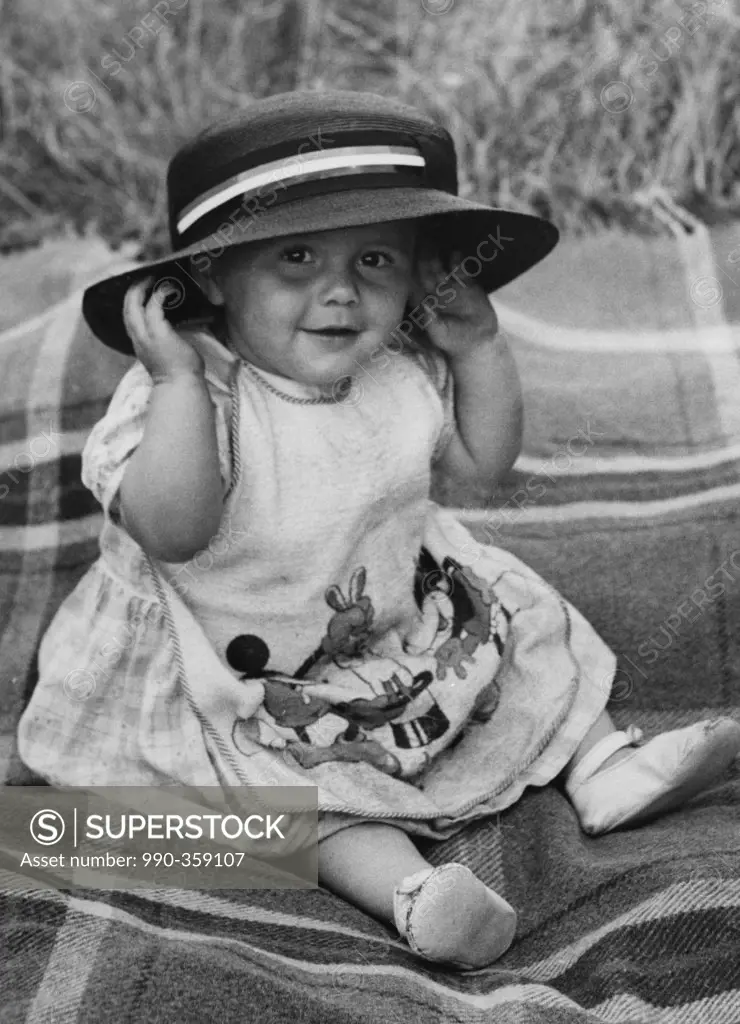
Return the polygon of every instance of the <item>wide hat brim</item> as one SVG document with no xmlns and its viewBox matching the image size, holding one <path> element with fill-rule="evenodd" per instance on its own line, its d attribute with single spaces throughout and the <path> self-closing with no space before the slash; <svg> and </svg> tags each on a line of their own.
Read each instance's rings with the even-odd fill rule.
<svg viewBox="0 0 740 1024">
<path fill-rule="evenodd" d="M 560 234 L 553 223 L 535 216 L 494 208 L 441 191 L 403 187 L 353 189 L 306 197 L 262 210 L 259 215 L 233 221 L 233 231 L 222 230 L 168 256 L 148 262 L 89 286 L 83 295 L 82 312 L 92 331 L 106 346 L 127 355 L 135 354 L 123 320 L 123 299 L 130 285 L 146 276 L 153 279 L 152 287 L 166 283 L 172 287 L 164 308 L 167 318 L 174 326 L 207 322 L 217 314 L 194 279 L 190 257 L 200 257 L 193 263 L 201 268 L 218 259 L 225 249 L 236 245 L 298 234 L 418 218 L 432 218 L 428 223 L 438 240 L 446 249 L 461 251 L 462 273 L 475 279 L 488 294 L 508 284 L 543 259 L 556 245 Z"/>
</svg>

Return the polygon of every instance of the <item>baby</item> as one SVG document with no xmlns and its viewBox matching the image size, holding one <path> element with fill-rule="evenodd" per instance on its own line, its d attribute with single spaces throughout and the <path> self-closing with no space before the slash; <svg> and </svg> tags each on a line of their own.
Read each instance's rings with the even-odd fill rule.
<svg viewBox="0 0 740 1024">
<path fill-rule="evenodd" d="M 558 235 L 546 221 L 458 198 L 455 149 L 448 132 L 412 108 L 368 93 L 320 92 L 274 96 L 203 132 L 173 157 L 167 179 L 173 254 L 88 288 L 82 308 L 103 343 L 137 357 L 85 447 L 82 477 L 105 511 L 100 557 L 60 608 L 39 650 L 39 683 L 19 728 L 20 751 L 27 764 L 54 785 L 263 784 L 266 779 L 318 787 L 320 882 L 391 926 L 425 959 L 465 970 L 494 963 L 513 943 L 515 909 L 460 863 L 433 868 L 418 851 L 413 837 L 442 839 L 513 804 L 525 788 L 561 778 L 581 826 L 590 836 L 637 824 L 686 801 L 720 776 L 740 750 L 740 725 L 729 719 L 701 723 L 644 740 L 638 728 L 617 731 L 605 709 L 616 658 L 576 609 L 510 553 L 475 541 L 451 512 L 430 501 L 431 470 L 491 495 L 521 450 L 522 404 L 516 368 L 487 296 L 546 256 Z M 103 646 L 116 644 L 107 672 L 95 675 Z"/>
</svg>

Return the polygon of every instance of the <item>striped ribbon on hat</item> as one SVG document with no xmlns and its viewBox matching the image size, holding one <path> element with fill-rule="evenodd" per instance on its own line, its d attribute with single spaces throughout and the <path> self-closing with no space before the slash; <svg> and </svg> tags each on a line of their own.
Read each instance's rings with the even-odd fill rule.
<svg viewBox="0 0 740 1024">
<path fill-rule="evenodd" d="M 387 145 L 346 146 L 345 147 L 291 156 L 260 165 L 234 175 L 198 197 L 182 210 L 177 222 L 177 230 L 181 234 L 210 212 L 238 196 L 246 197 L 259 192 L 265 186 L 279 182 L 292 184 L 325 178 L 373 173 L 397 173 L 402 169 L 415 169 L 422 172 L 426 164 L 424 157 L 414 147 Z"/>
</svg>

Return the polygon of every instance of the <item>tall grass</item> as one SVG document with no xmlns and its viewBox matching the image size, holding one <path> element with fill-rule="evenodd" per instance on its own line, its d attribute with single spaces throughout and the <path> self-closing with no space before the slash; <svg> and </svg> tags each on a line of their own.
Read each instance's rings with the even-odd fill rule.
<svg viewBox="0 0 740 1024">
<path fill-rule="evenodd" d="M 0 248 L 24 245 L 57 230 L 97 231 L 115 245 L 133 238 L 149 256 L 166 247 L 164 175 L 168 158 L 181 141 L 220 114 L 246 105 L 254 98 L 286 89 L 344 87 L 395 95 L 433 113 L 450 129 L 459 148 L 462 194 L 549 216 L 568 232 L 616 223 L 637 231 L 658 230 L 639 197 L 656 184 L 704 219 L 727 217 L 740 211 L 740 16 L 733 0 L 687 3 L 659 0 L 456 0 L 445 14 L 451 0 L 291 0 L 129 0 L 0 0 Z"/>
</svg>

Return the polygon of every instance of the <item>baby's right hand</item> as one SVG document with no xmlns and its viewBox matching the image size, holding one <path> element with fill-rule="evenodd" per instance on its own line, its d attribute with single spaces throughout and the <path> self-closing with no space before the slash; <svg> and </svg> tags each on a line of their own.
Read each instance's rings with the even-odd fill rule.
<svg viewBox="0 0 740 1024">
<path fill-rule="evenodd" d="M 200 355 L 166 320 L 163 310 L 163 303 L 166 299 L 166 289 L 156 289 L 148 302 L 144 305 L 144 296 L 153 279 L 147 278 L 129 287 L 124 300 L 123 311 L 124 324 L 132 342 L 135 354 L 150 374 L 155 384 L 172 380 L 182 374 L 204 376 L 204 362 Z"/>
</svg>

